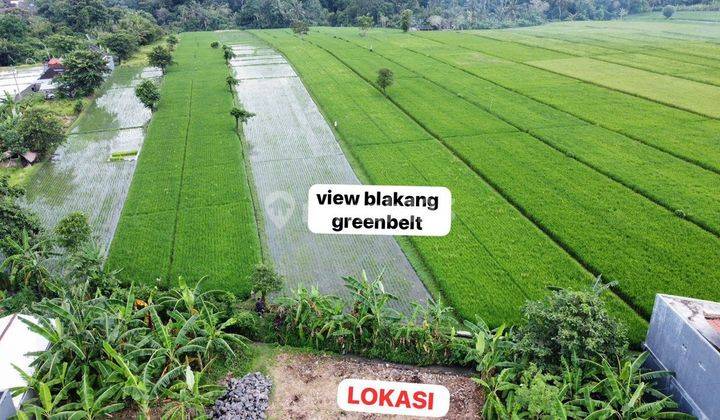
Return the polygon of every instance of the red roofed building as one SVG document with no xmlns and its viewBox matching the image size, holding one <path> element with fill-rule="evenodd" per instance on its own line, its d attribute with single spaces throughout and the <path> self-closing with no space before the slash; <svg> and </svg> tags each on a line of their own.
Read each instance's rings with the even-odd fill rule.
<svg viewBox="0 0 720 420">
<path fill-rule="evenodd" d="M 47 68 L 58 69 L 63 69 L 63 67 L 61 59 L 57 58 L 51 58 L 47 63 Z"/>
</svg>

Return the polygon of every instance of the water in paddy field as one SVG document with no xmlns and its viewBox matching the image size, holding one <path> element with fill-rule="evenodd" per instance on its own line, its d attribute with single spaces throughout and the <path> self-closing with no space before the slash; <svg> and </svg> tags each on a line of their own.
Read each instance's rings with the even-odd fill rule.
<svg viewBox="0 0 720 420">
<path fill-rule="evenodd" d="M 345 276 L 359 276 L 364 269 L 370 278 L 382 274 L 385 289 L 399 298 L 398 307 L 409 311 L 411 301 L 424 303 L 430 296 L 393 237 L 387 236 L 320 235 L 311 233 L 306 225 L 308 189 L 314 184 L 356 184 L 360 183 L 337 142 L 332 131 L 293 69 L 282 56 L 272 49 L 245 45 L 234 45 L 235 58 L 230 63 L 238 82 L 236 89 L 241 103 L 247 110 L 256 114 L 243 128 L 252 172 L 263 215 L 266 237 L 275 266 L 286 278 L 288 289 L 296 289 L 299 285 L 316 286 L 323 292 L 343 295 L 347 292 L 341 279 Z"/>
<path fill-rule="evenodd" d="M 4 98 L 7 93 L 14 97 L 18 93 L 22 91 L 34 83 L 43 72 L 43 66 L 28 66 L 10 67 L 0 68 L 0 98 Z"/>
<path fill-rule="evenodd" d="M 113 236 L 133 174 L 136 163 L 134 159 L 110 161 L 112 153 L 140 151 L 145 135 L 145 125 L 151 117 L 151 112 L 142 105 L 134 94 L 134 86 L 143 79 L 160 77 L 160 70 L 152 68 L 120 68 L 107 82 L 92 105 L 81 115 L 68 136 L 67 141 L 57 149 L 52 158 L 41 167 L 28 183 L 25 203 L 39 215 L 44 225 L 51 229 L 61 219 L 71 212 L 81 212 L 87 215 L 98 243 L 107 251 Z"/>
</svg>

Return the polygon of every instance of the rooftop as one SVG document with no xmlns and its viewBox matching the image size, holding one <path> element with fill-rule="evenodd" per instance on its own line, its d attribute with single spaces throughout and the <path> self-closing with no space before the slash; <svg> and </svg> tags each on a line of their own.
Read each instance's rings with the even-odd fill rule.
<svg viewBox="0 0 720 420">
<path fill-rule="evenodd" d="M 668 295 L 662 295 L 663 298 L 667 300 L 669 305 L 678 313 L 709 342 L 717 349 L 720 350 L 720 303 L 698 299 Z"/>
</svg>

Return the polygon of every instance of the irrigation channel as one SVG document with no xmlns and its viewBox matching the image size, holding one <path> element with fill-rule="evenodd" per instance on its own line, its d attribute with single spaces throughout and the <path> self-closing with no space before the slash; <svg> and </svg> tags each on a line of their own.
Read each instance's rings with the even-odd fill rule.
<svg viewBox="0 0 720 420">
<path fill-rule="evenodd" d="M 145 78 L 158 79 L 162 73 L 156 68 L 118 67 L 98 93 L 98 97 L 78 119 L 69 134 L 66 142 L 58 148 L 53 156 L 28 182 L 26 202 L 39 216 L 45 226 L 52 229 L 58 221 L 71 212 L 81 212 L 87 215 L 93 231 L 93 235 L 105 253 L 111 242 L 136 165 L 136 154 L 140 151 L 145 135 L 145 124 L 151 119 L 151 112 L 142 105 L 134 94 L 134 87 Z M 123 158 L 111 159 L 112 154 L 128 154 Z"/>
<path fill-rule="evenodd" d="M 341 277 L 358 276 L 364 269 L 370 279 L 381 274 L 385 289 L 399 298 L 398 307 L 409 311 L 411 301 L 425 303 L 430 295 L 393 237 L 386 236 L 321 235 L 311 233 L 306 225 L 308 189 L 314 184 L 356 184 L 360 183 L 334 136 L 333 132 L 292 67 L 281 55 L 269 48 L 249 45 L 233 45 L 236 58 L 230 61 L 232 69 L 239 82 L 236 86 L 238 98 L 246 109 L 256 114 L 244 127 L 248 157 L 260 206 L 263 212 L 265 238 L 276 269 L 287 278 L 288 288 L 295 289 L 301 284 L 307 287 L 315 286 L 322 292 L 342 295 L 346 292 Z"/>
</svg>

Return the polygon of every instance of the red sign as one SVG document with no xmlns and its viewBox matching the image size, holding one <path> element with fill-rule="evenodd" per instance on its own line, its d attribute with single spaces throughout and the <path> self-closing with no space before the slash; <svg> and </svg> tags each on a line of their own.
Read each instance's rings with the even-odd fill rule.
<svg viewBox="0 0 720 420">
<path fill-rule="evenodd" d="M 348 411 L 383 414 L 430 417 L 443 417 L 449 409 L 449 391 L 443 386 L 439 385 L 352 379 L 345 379 L 338 385 L 337 401 L 339 408 Z"/>
</svg>

